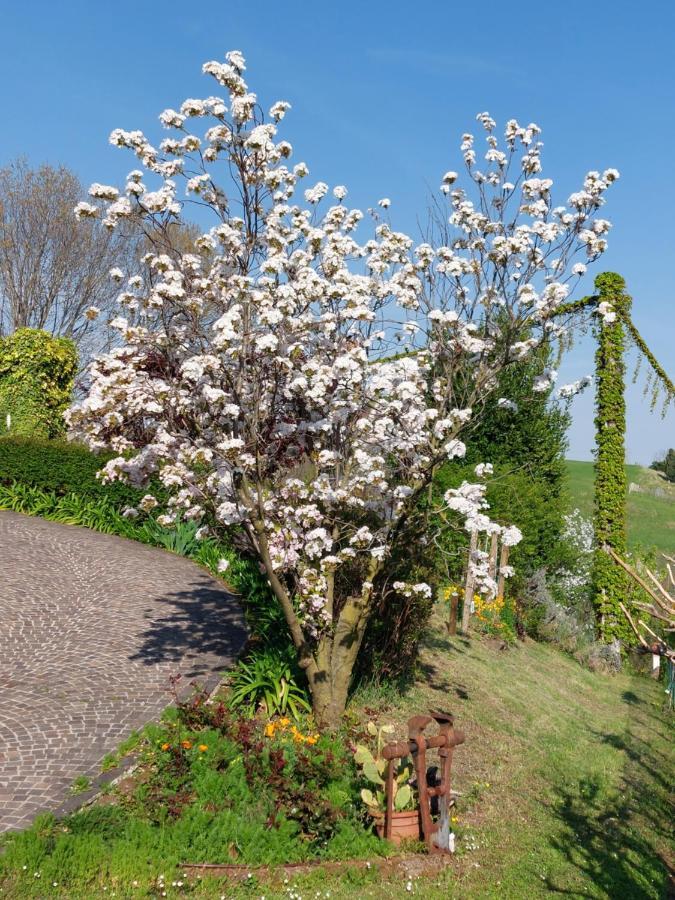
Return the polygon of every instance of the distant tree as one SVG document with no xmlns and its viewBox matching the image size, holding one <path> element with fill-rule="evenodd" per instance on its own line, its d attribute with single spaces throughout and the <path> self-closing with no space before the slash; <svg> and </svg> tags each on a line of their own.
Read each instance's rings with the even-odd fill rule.
<svg viewBox="0 0 675 900">
<path fill-rule="evenodd" d="M 108 316 L 98 316 L 111 309 L 119 289 L 110 276 L 111 268 L 123 264 L 134 249 L 127 235 L 107 228 L 97 221 L 76 219 L 73 210 L 83 193 L 83 186 L 75 174 L 67 168 L 47 165 L 31 168 L 25 159 L 19 159 L 0 169 L 0 336 L 10 334 L 21 328 L 35 328 L 82 343 L 86 335 L 101 329 Z"/>
<path fill-rule="evenodd" d="M 653 462 L 650 467 L 652 469 L 663 473 L 668 481 L 675 482 L 675 448 L 670 448 L 664 455 L 662 459 L 658 459 Z"/>
</svg>

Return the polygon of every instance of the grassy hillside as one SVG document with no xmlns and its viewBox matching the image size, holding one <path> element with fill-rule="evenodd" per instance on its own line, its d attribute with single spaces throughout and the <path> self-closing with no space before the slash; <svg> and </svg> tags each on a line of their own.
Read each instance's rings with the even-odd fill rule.
<svg viewBox="0 0 675 900">
<path fill-rule="evenodd" d="M 455 751 L 453 787 L 460 793 L 453 815 L 458 850 L 441 876 L 389 881 L 374 870 L 292 877 L 290 883 L 233 885 L 204 881 L 193 886 L 193 895 L 201 897 L 332 898 L 336 900 L 358 897 L 387 898 L 527 898 L 551 896 L 611 898 L 665 898 L 668 894 L 668 866 L 673 864 L 672 817 L 669 794 L 674 764 L 672 716 L 663 710 L 663 687 L 647 678 L 623 673 L 612 677 L 592 674 L 554 648 L 529 641 L 502 652 L 486 639 L 447 638 L 443 621 L 434 618 L 421 653 L 418 681 L 402 696 L 392 689 L 358 691 L 348 711 L 353 720 L 393 723 L 402 738 L 408 717 L 432 709 L 450 709 L 466 735 L 466 742 Z M 63 883 L 56 856 L 50 864 L 43 856 L 37 836 L 2 882 L 3 861 L 0 854 L 0 890 L 4 896 L 89 898 L 112 896 L 156 896 L 157 865 L 135 860 L 139 885 L 133 889 L 106 871 L 92 870 L 84 859 L 78 879 Z M 36 891 L 33 871 L 43 872 L 42 882 L 60 882 L 48 892 Z M 164 869 L 169 897 L 183 892 L 168 888 L 175 871 Z M 131 872 L 135 848 L 130 845 L 127 869 Z"/>
<path fill-rule="evenodd" d="M 628 494 L 628 538 L 630 547 L 656 548 L 662 552 L 675 553 L 675 484 L 668 483 L 656 471 L 636 465 L 626 465 L 627 481 L 639 485 L 643 490 L 655 493 L 633 492 Z M 568 486 L 571 508 L 579 508 L 584 515 L 590 517 L 593 512 L 593 491 L 594 471 L 592 462 L 567 461 L 568 473 Z M 664 496 L 658 496 L 655 492 L 662 492 Z"/>
</svg>

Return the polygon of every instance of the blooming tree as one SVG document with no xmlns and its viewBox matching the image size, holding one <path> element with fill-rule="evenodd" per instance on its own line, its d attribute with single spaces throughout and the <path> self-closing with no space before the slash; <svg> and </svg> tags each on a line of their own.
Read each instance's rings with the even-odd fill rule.
<svg viewBox="0 0 675 900">
<path fill-rule="evenodd" d="M 132 216 L 158 226 L 185 219 L 191 208 L 211 217 L 192 252 L 148 254 L 150 282 L 132 278 L 119 295 L 119 346 L 93 361 L 90 394 L 68 412 L 71 430 L 95 449 L 110 448 L 120 454 L 105 465 L 102 477 L 140 484 L 156 474 L 172 496 L 158 521 L 169 525 L 179 516 L 201 522 L 200 535 L 222 526 L 241 526 L 280 604 L 311 689 L 315 713 L 323 724 L 334 725 L 344 708 L 352 669 L 387 561 L 436 466 L 465 452 L 460 436 L 494 386 L 498 372 L 559 332 L 552 316 L 586 268 L 604 249 L 609 222 L 595 216 L 616 171 L 591 172 L 565 207 L 552 205 L 550 179 L 541 177 L 539 127 L 508 121 L 500 147 L 494 122 L 486 112 L 477 117 L 488 147 L 479 168 L 475 138 L 465 133 L 462 149 L 471 192 L 459 188 L 455 171 L 442 178 L 446 222 L 442 241 L 418 244 L 388 223 L 388 198 L 369 214 L 369 234 L 358 238 L 364 215 L 346 203 L 347 190 L 320 182 L 303 189 L 309 168 L 289 163 L 293 148 L 277 132 L 290 104 L 275 102 L 267 117 L 244 81 L 245 59 L 236 51 L 202 68 L 227 94 L 189 100 L 159 117 L 170 135 L 155 148 L 141 131 L 114 130 L 110 142 L 133 151 L 143 167 L 130 172 L 124 192 L 96 183 L 75 214 L 100 218 L 111 229 Z M 447 493 L 446 501 L 470 530 L 499 530 L 486 514 L 483 481 Z M 429 584 L 395 582 L 395 591 L 430 594 Z M 477 573 L 484 591 L 495 591 L 478 560 Z M 147 494 L 140 505 L 149 511 L 158 501 Z M 517 529 L 502 535 L 506 542 L 517 540 Z"/>
</svg>

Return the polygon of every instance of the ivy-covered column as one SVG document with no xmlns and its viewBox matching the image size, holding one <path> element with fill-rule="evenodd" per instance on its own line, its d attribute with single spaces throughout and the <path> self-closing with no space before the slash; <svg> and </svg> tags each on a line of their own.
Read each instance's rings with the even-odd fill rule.
<svg viewBox="0 0 675 900">
<path fill-rule="evenodd" d="M 631 299 L 625 292 L 625 281 L 616 273 L 603 273 L 596 278 L 595 285 L 598 296 L 599 316 L 595 327 L 598 344 L 596 355 L 596 450 L 595 473 L 595 536 L 597 545 L 594 568 L 594 596 L 599 634 L 602 640 L 609 643 L 616 638 L 628 638 L 629 627 L 618 605 L 626 599 L 627 587 L 624 573 L 602 549 L 606 543 L 624 558 L 626 553 L 626 509 L 627 487 L 624 438 L 626 428 L 624 382 L 625 318 L 630 311 Z M 605 302 L 614 314 L 606 314 Z"/>
</svg>

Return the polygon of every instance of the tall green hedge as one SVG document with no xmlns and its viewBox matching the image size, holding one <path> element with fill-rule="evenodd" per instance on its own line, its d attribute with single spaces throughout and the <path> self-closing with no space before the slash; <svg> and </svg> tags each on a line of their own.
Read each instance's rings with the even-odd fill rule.
<svg viewBox="0 0 675 900">
<path fill-rule="evenodd" d="M 77 351 L 73 342 L 66 338 L 53 336 L 41 329 L 21 328 L 8 337 L 0 338 L 0 434 L 8 432 L 14 435 L 31 435 L 45 437 L 55 437 L 64 433 L 63 413 L 70 402 L 78 363 Z"/>
</svg>

